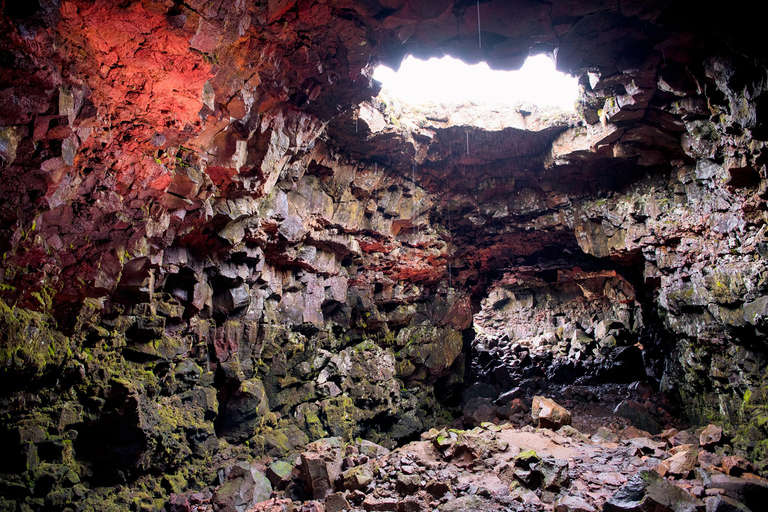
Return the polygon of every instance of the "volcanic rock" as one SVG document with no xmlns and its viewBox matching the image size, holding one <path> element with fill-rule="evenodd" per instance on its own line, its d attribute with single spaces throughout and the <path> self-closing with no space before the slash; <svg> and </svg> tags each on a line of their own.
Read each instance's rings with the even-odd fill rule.
<svg viewBox="0 0 768 512">
<path fill-rule="evenodd" d="M 537 423 L 540 427 L 556 430 L 565 425 L 570 425 L 571 421 L 571 416 L 568 411 L 553 400 L 540 396 L 534 396 L 531 411 L 532 420 Z"/>
</svg>

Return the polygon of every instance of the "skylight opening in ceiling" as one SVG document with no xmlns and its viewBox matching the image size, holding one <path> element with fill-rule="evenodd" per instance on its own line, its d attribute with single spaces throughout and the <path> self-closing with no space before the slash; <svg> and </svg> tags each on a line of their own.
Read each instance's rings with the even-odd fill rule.
<svg viewBox="0 0 768 512">
<path fill-rule="evenodd" d="M 434 58 L 424 61 L 408 56 L 402 63 L 398 73 L 385 66 L 379 66 L 375 69 L 374 78 L 382 83 L 382 89 L 385 94 L 406 104 L 417 105 L 435 103 L 458 104 L 473 103 L 479 105 L 516 105 L 520 103 L 530 103 L 542 108 L 554 107 L 573 112 L 578 94 L 577 79 L 556 70 L 553 60 L 545 55 L 528 57 L 521 69 L 516 71 L 503 71 L 491 70 L 485 62 L 472 66 L 452 57 Z"/>
</svg>

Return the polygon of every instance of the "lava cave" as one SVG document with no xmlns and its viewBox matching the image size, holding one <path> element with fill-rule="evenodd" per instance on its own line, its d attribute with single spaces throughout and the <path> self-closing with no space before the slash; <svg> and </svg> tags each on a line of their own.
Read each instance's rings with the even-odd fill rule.
<svg viewBox="0 0 768 512">
<path fill-rule="evenodd" d="M 758 512 L 768 498 L 768 239 L 768 113 L 768 59 L 759 18 L 741 3 L 708 7 L 676 0 L 433 0 L 186 0 L 3 0 L 0 7 L 0 511 L 336 512 L 353 511 Z M 578 78 L 579 96 L 575 113 L 534 106 L 406 105 L 381 93 L 372 71 L 380 63 L 395 68 L 406 56 L 455 58 L 511 71 L 533 54 L 551 55 L 558 69 Z"/>
</svg>

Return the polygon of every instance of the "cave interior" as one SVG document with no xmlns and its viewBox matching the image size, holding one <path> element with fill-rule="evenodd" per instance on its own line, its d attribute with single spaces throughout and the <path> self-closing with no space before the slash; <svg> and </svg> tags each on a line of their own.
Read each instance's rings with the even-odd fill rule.
<svg viewBox="0 0 768 512">
<path fill-rule="evenodd" d="M 699 434 L 709 423 L 723 429 L 713 456 L 741 462 L 729 478 L 746 472 L 768 497 L 768 345 L 768 123 L 768 61 L 758 19 L 738 4 L 707 11 L 691 1 L 312 0 L 210 1 L 4 0 L 0 17 L 0 414 L 0 510 L 247 510 L 221 490 L 253 468 L 286 461 L 307 480 L 311 459 L 299 454 L 318 439 L 369 440 L 387 451 L 423 439 L 429 430 L 538 426 L 530 411 L 534 396 L 550 397 L 573 412 L 572 425 L 586 435 L 632 427 L 656 436 L 672 429 Z M 381 63 L 396 68 L 407 54 L 422 58 L 448 56 L 505 70 L 519 69 L 529 55 L 545 54 L 580 83 L 575 113 L 534 106 L 408 105 L 381 94 L 372 70 Z M 563 489 L 517 499 L 528 510 L 552 510 Z M 293 482 L 284 493 L 295 503 L 329 495 Z M 736 509 L 701 489 L 708 511 L 748 510 L 749 494 Z M 344 483 L 337 494 L 351 502 L 376 489 Z M 420 510 L 397 502 L 392 509 L 356 504 L 368 510 Z"/>
</svg>

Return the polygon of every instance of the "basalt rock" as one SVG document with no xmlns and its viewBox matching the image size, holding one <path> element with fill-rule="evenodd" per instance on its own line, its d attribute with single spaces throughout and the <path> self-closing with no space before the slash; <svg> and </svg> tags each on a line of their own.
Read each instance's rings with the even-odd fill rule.
<svg viewBox="0 0 768 512">
<path fill-rule="evenodd" d="M 735 456 L 747 456 L 760 473 L 768 467 L 764 336 L 768 327 L 766 273 L 765 56 L 758 19 L 726 6 L 712 12 L 675 3 L 627 1 L 596 4 L 418 1 L 132 2 L 5 2 L 0 19 L 0 382 L 2 504 L 8 508 L 161 508 L 169 497 L 213 486 L 218 470 L 253 457 L 294 458 L 313 439 L 366 436 L 390 448 L 459 413 L 462 386 L 477 381 L 492 387 L 495 394 L 465 408 L 475 424 L 498 414 L 523 417 L 527 399 L 556 385 L 653 380 L 663 392 L 676 392 L 695 423 L 721 422 Z M 484 114 L 465 107 L 412 109 L 382 97 L 370 74 L 376 62 L 397 65 L 405 54 L 454 56 L 504 69 L 518 68 L 531 52 L 557 55 L 557 67 L 579 77 L 577 114 L 519 105 Z M 473 459 L 480 446 L 462 448 Z"/>
</svg>

